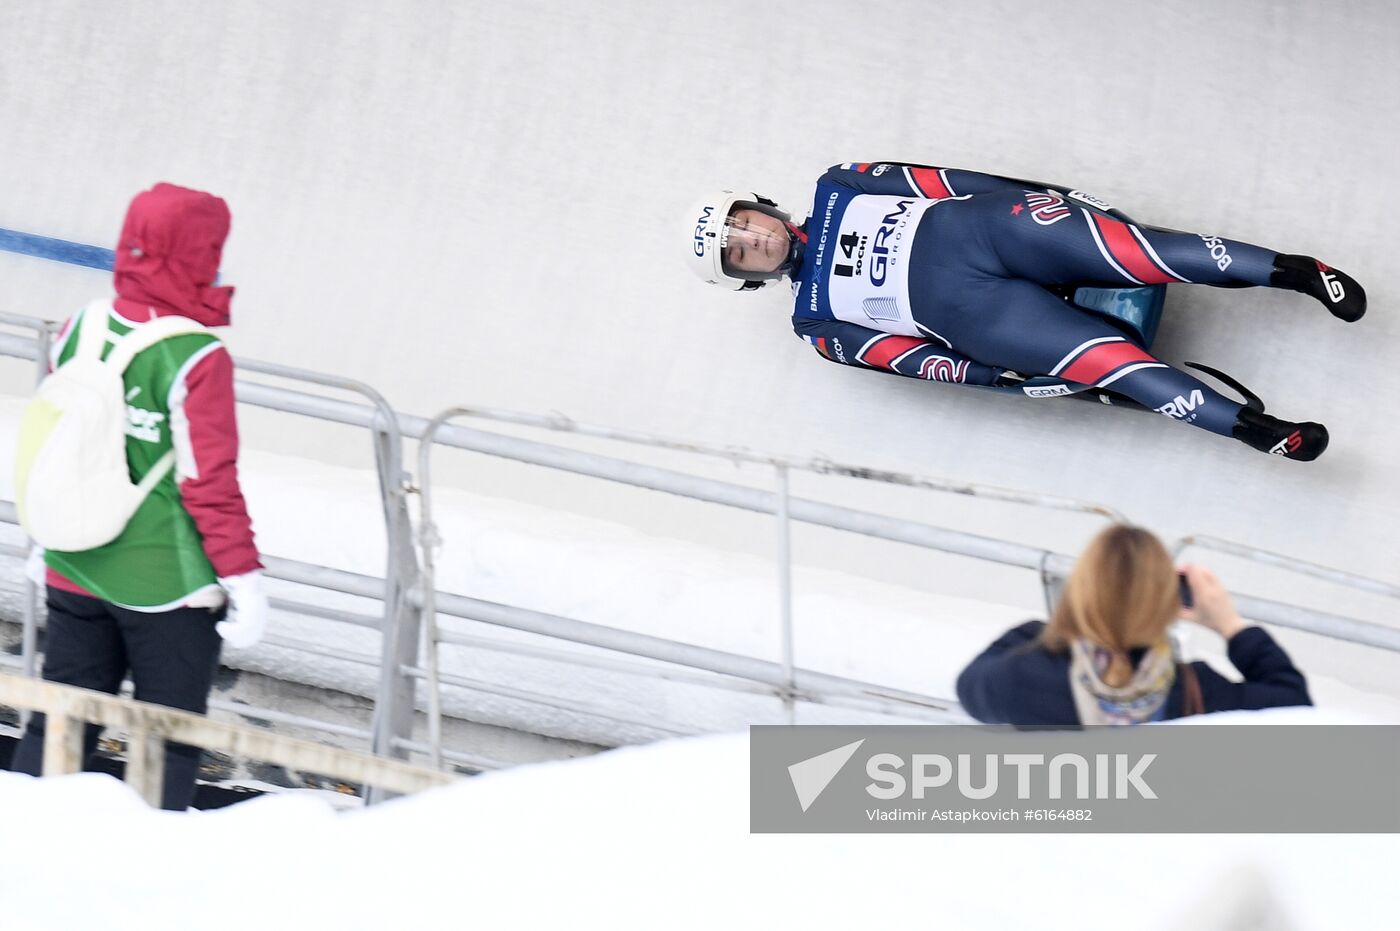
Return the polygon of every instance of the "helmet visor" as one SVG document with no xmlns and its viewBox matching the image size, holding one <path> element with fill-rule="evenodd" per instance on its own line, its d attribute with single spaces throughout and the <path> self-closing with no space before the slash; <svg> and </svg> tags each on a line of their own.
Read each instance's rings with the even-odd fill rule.
<svg viewBox="0 0 1400 931">
<path fill-rule="evenodd" d="M 763 280 L 779 277 L 791 259 L 793 238 L 784 213 L 766 205 L 753 202 L 739 201 L 734 204 L 724 221 L 720 234 L 720 243 L 722 267 L 728 275 L 747 280 Z"/>
</svg>

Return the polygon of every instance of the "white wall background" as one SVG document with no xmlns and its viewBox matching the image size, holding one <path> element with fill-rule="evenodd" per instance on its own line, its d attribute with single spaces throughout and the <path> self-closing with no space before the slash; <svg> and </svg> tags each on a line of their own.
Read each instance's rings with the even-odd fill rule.
<svg viewBox="0 0 1400 931">
<path fill-rule="evenodd" d="M 1396 581 L 1399 437 L 1391 412 L 1397 391 L 1396 188 L 1392 177 L 1400 113 L 1400 10 L 1387 0 L 1338 3 L 1197 0 L 1037 2 L 736 3 L 370 2 L 17 0 L 0 6 L 0 226 L 110 245 L 131 194 L 164 179 L 222 194 L 235 212 L 224 277 L 238 286 L 232 346 L 241 354 L 364 378 L 404 410 L 425 414 L 458 402 L 566 412 L 581 420 L 1097 499 L 1170 536 L 1206 531 Z M 790 333 L 786 290 L 738 296 L 702 287 L 681 264 L 687 205 L 711 187 L 751 185 L 802 211 L 814 180 L 832 162 L 887 157 L 1068 182 L 1103 195 L 1142 220 L 1317 255 L 1352 273 L 1369 288 L 1371 315 L 1348 327 L 1299 294 L 1176 289 L 1156 348 L 1168 361 L 1200 360 L 1226 369 L 1262 394 L 1279 416 L 1326 422 L 1333 448 L 1316 464 L 1288 463 L 1159 418 L 1062 401 L 1034 402 L 859 373 L 826 363 Z M 95 273 L 0 253 L 0 309 L 60 318 L 106 285 Z M 363 442 L 278 423 L 249 430 L 254 445 L 362 459 Z M 948 505 L 918 504 L 918 515 L 997 535 L 1040 534 L 1040 519 Z M 810 562 L 861 562 L 860 551 L 813 536 L 800 541 Z M 636 514 L 643 523 L 656 508 L 567 490 L 555 496 Z M 1388 621 L 1394 607 L 1320 593 L 1318 602 Z M 870 558 L 871 572 L 925 573 L 920 555 Z M 1310 595 L 1261 575 L 1263 594 Z M 715 532 L 720 543 L 757 547 L 749 533 Z M 15 391 L 28 373 L 5 365 Z M 684 532 L 705 533 L 702 515 Z"/>
</svg>

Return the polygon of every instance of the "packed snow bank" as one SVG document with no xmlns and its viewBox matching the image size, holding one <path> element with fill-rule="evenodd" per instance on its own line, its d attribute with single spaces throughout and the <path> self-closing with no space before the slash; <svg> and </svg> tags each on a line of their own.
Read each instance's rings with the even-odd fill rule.
<svg viewBox="0 0 1400 931">
<path fill-rule="evenodd" d="M 784 928 L 860 926 L 975 928 L 1174 927 L 1207 896 L 1225 903 L 1240 883 L 1300 928 L 1381 927 L 1394 919 L 1383 897 L 1364 890 L 1386 888 L 1400 840 L 1382 836 L 891 836 L 881 835 L 751 836 L 748 832 L 748 737 L 732 734 L 664 742 L 562 763 L 517 767 L 364 811 L 336 814 L 323 799 L 304 796 L 266 797 L 214 812 L 179 815 L 150 811 L 123 785 L 105 776 L 84 775 L 42 780 L 0 772 L 0 807 L 5 813 L 5 842 L 0 847 L 0 893 L 7 931 L 91 928 L 177 929 L 453 927 Z M 1291 711 L 1273 720 L 1295 724 L 1317 714 Z M 1268 713 L 1220 717 L 1266 722 Z"/>
</svg>

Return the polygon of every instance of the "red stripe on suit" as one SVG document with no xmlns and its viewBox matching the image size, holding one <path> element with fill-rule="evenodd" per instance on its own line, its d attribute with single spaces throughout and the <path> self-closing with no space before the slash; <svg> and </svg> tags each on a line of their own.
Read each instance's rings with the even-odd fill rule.
<svg viewBox="0 0 1400 931">
<path fill-rule="evenodd" d="M 935 199 L 953 196 L 944 183 L 937 169 L 927 168 L 910 168 L 909 171 L 920 193 L 927 197 Z"/>
<path fill-rule="evenodd" d="M 1137 362 L 1156 362 L 1157 360 L 1139 347 L 1125 341 L 1095 345 L 1079 356 L 1074 362 L 1060 373 L 1061 377 L 1080 384 L 1095 385 L 1112 371 L 1126 364 Z"/>
<path fill-rule="evenodd" d="M 1128 273 L 1146 284 L 1160 284 L 1178 280 L 1160 269 L 1147 254 L 1140 243 L 1123 222 L 1096 214 L 1091 215 L 1110 254 Z"/>
<path fill-rule="evenodd" d="M 927 341 L 914 337 L 889 335 L 879 340 L 865 350 L 860 359 L 865 364 L 881 368 L 892 369 L 892 360 Z"/>
</svg>

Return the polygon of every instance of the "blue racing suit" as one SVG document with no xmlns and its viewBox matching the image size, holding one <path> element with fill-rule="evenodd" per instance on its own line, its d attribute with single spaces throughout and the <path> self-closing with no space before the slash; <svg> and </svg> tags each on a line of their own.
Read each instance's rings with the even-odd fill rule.
<svg viewBox="0 0 1400 931">
<path fill-rule="evenodd" d="M 886 162 L 845 164 L 831 168 L 818 180 L 811 217 L 797 234 L 805 243 L 791 276 L 795 299 L 793 329 L 830 360 L 923 379 L 990 386 L 1040 374 L 1107 389 L 1169 416 L 1229 437 L 1241 405 L 1190 375 L 1161 362 L 1103 318 L 1069 304 L 1050 288 L 1075 285 L 1122 286 L 1183 282 L 1229 287 L 1268 286 L 1277 252 L 1241 242 L 1137 225 L 1103 202 L 1083 192 L 969 171 Z"/>
</svg>

